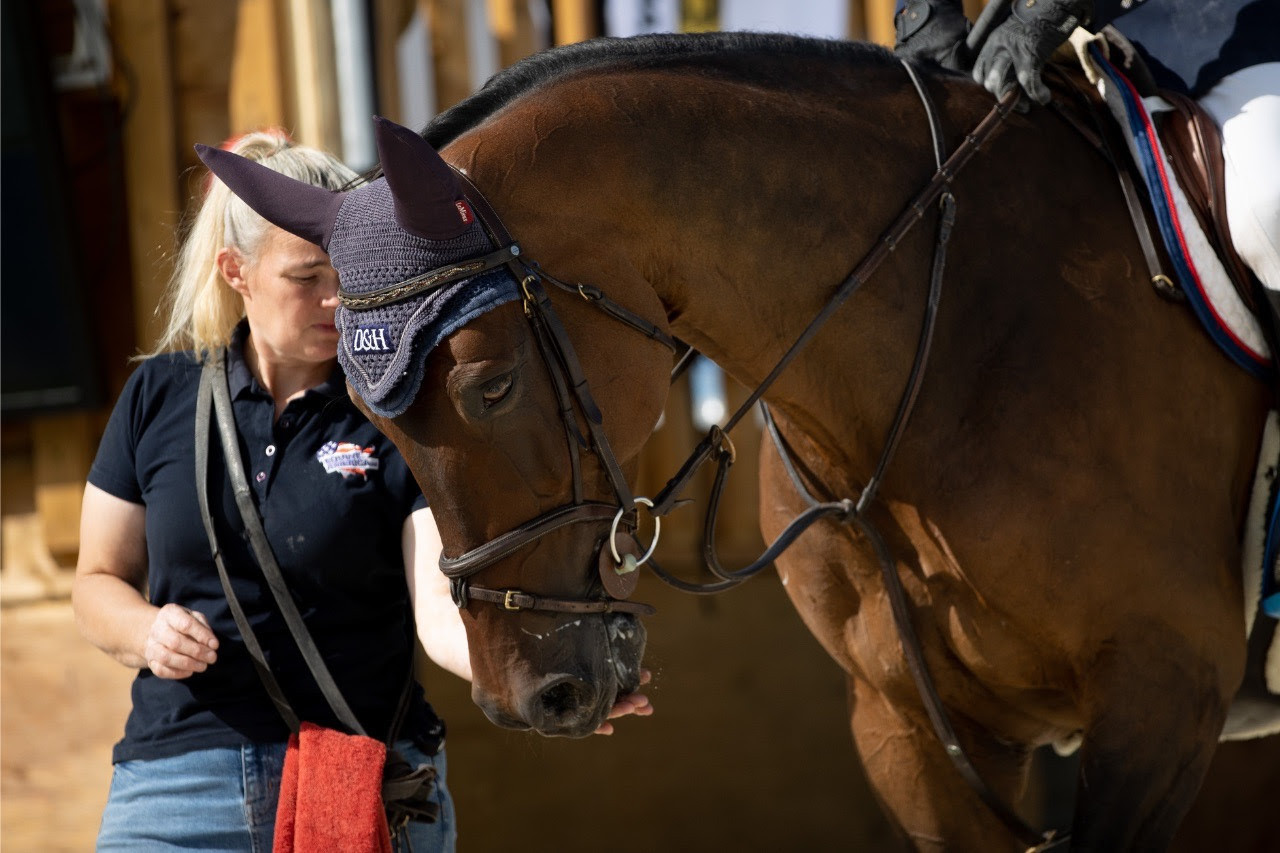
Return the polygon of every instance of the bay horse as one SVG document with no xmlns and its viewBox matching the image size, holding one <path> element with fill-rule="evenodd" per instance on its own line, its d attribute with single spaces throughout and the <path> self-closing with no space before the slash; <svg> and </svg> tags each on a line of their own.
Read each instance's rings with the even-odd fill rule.
<svg viewBox="0 0 1280 853">
<path fill-rule="evenodd" d="M 412 139 L 379 146 L 401 227 L 420 214 L 391 160 L 420 157 L 436 188 L 452 184 L 445 161 L 477 187 L 521 250 L 500 260 L 525 277 L 523 296 L 476 316 L 429 352 L 414 401 L 393 416 L 362 405 L 406 456 L 435 513 L 449 565 L 487 555 L 461 599 L 474 672 L 473 698 L 495 724 L 575 737 L 592 733 L 619 694 L 636 688 L 645 639 L 638 606 L 616 608 L 598 573 L 640 452 L 664 408 L 672 364 L 667 335 L 696 347 L 746 386 L 756 388 L 936 168 L 927 111 L 904 65 L 876 46 L 754 34 L 706 34 L 595 41 L 539 54 L 507 70 Z M 1016 799 L 1034 747 L 1078 738 L 1081 753 L 1073 850 L 1163 850 L 1198 790 L 1245 664 L 1239 539 L 1269 391 L 1221 355 L 1185 308 L 1156 298 L 1110 165 L 1051 111 L 1011 114 L 948 184 L 957 209 L 930 348 L 914 407 L 874 498 L 860 513 L 881 534 L 935 688 L 962 749 L 999 800 Z M 892 819 L 918 849 L 1011 850 L 1026 847 L 963 780 L 937 737 L 907 662 L 875 542 L 863 528 L 829 516 L 809 527 L 775 563 L 798 614 L 848 677 L 853 738 L 874 790 Z M 802 485 L 826 501 L 858 496 L 874 474 L 910 376 L 927 314 L 938 211 L 933 206 L 778 377 L 764 396 Z M 949 152 L 992 110 L 990 96 L 965 78 L 919 68 Z M 760 480 L 762 532 L 769 541 L 808 506 L 774 444 L 763 443 Z M 333 223 L 309 230 L 214 158 L 206 162 L 268 219 L 327 245 L 349 286 Z M 539 357 L 547 335 L 569 341 L 573 356 Z M 458 194 L 433 189 L 447 218 Z M 571 286 L 541 291 L 542 274 Z M 554 305 L 554 323 L 537 314 L 541 301 Z M 600 293 L 620 312 L 598 311 Z"/>
</svg>

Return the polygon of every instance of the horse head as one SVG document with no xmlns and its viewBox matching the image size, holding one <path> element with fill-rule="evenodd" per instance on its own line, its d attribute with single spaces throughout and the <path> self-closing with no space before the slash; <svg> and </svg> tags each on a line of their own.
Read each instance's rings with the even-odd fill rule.
<svg viewBox="0 0 1280 853">
<path fill-rule="evenodd" d="M 270 222 L 325 247 L 341 276 L 340 354 L 353 400 L 401 450 L 428 499 L 439 528 L 456 601 L 463 610 L 473 670 L 473 698 L 495 724 L 553 735 L 583 736 L 597 729 L 617 697 L 638 687 L 646 633 L 636 617 L 650 608 L 623 600 L 634 587 L 634 565 L 623 563 L 641 552 L 632 534 L 636 523 L 627 483 L 634 474 L 636 456 L 661 414 L 671 359 L 654 358 L 656 345 L 646 336 L 583 328 L 580 306 L 549 315 L 536 304 L 542 286 L 537 268 L 526 265 L 492 213 L 482 222 L 473 208 L 487 205 L 426 141 L 413 132 L 383 119 L 376 122 L 383 177 L 344 193 L 315 188 L 223 151 L 200 146 L 199 155 L 224 182 Z"/>
</svg>

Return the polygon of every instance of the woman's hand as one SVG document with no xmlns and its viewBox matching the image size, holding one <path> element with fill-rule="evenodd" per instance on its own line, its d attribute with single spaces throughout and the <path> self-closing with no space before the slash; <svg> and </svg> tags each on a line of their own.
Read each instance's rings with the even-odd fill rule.
<svg viewBox="0 0 1280 853">
<path fill-rule="evenodd" d="M 643 717 L 652 715 L 654 709 L 646 695 L 638 693 L 631 693 L 618 697 L 606 720 L 611 720 L 624 716 L 631 715 Z M 597 729 L 594 734 L 605 735 L 611 735 L 615 731 L 612 722 L 605 721 Z M 649 670 L 642 669 L 640 675 L 640 685 L 648 684 L 652 676 Z"/>
<path fill-rule="evenodd" d="M 169 679 L 184 679 L 195 673 L 204 671 L 217 660 L 216 650 L 219 644 L 204 614 L 170 603 L 159 609 L 145 641 L 143 657 L 152 673 L 158 677 Z"/>
</svg>

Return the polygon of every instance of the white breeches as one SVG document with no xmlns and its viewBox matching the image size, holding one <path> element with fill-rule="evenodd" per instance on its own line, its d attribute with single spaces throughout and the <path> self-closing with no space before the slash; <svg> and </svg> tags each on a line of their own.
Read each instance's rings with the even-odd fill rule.
<svg viewBox="0 0 1280 853">
<path fill-rule="evenodd" d="M 1199 100 L 1221 130 L 1225 165 L 1227 219 L 1235 249 L 1268 289 L 1280 291 L 1280 63 L 1268 63 L 1246 68 L 1226 77 Z"/>
</svg>

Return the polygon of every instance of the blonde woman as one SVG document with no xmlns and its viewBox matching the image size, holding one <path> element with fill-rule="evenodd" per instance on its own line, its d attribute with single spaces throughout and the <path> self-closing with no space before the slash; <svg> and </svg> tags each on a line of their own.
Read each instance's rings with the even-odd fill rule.
<svg viewBox="0 0 1280 853">
<path fill-rule="evenodd" d="M 134 372 L 111 416 L 85 491 L 73 605 L 82 635 L 122 664 L 138 670 L 123 739 L 114 747 L 114 774 L 98 840 L 98 850 L 271 850 L 288 728 L 259 679 L 228 607 L 201 518 L 193 472 L 196 393 L 204 360 L 224 357 L 242 461 L 280 571 L 333 677 L 370 736 L 385 740 L 393 724 L 411 666 L 415 609 L 420 636 L 433 659 L 465 678 L 471 676 L 461 622 L 436 565 L 440 547 L 430 513 L 402 458 L 350 403 L 336 357 L 337 276 L 323 250 L 263 221 L 213 178 L 181 251 L 169 292 L 167 329 L 157 350 Z M 217 441 L 209 457 L 209 505 L 227 574 L 285 696 L 302 720 L 339 727 L 287 629 L 250 550 Z M 396 739 L 396 750 L 412 764 L 435 767 L 436 822 L 411 822 L 394 845 L 417 851 L 453 851 L 457 834 L 445 774 L 442 725 L 414 681 Z M 332 156 L 293 143 L 280 133 L 253 133 L 226 147 L 292 177 L 335 190 L 356 177 Z"/>
</svg>

